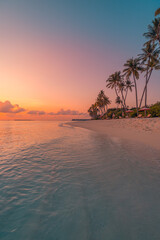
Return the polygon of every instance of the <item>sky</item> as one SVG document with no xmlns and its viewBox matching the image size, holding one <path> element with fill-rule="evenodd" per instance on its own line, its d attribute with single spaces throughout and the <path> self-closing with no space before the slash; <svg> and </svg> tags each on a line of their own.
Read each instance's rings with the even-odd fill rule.
<svg viewBox="0 0 160 240">
<path fill-rule="evenodd" d="M 154 17 L 154 12 L 160 5 L 159 0 L 136 0 L 132 1 L 124 0 L 0 0 L 0 107 L 0 120 L 9 119 L 42 119 L 46 120 L 79 118 L 86 117 L 87 110 L 95 100 L 99 91 L 103 89 L 112 102 L 111 106 L 115 107 L 115 93 L 111 90 L 106 88 L 106 80 L 108 76 L 116 71 L 123 70 L 123 65 L 128 58 L 135 57 L 140 53 L 145 41 L 143 34 Z M 153 73 L 149 86 L 148 99 L 148 103 L 151 104 L 160 100 L 160 72 Z M 128 96 L 127 104 L 131 107 L 135 105 L 135 99 L 134 92 Z M 144 79 L 142 76 L 138 81 L 139 99 L 144 85 Z"/>
</svg>

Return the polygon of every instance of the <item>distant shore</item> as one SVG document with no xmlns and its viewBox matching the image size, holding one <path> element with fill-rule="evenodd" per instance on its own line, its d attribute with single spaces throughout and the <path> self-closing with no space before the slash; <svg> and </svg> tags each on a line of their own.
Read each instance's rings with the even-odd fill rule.
<svg viewBox="0 0 160 240">
<path fill-rule="evenodd" d="M 81 122 L 79 121 L 75 121 L 68 124 L 74 127 L 79 127 L 98 132 L 99 134 L 108 135 L 108 136 L 122 139 L 136 142 L 140 142 L 149 146 L 157 149 L 160 150 L 160 118 L 152 118 L 146 119 L 148 118 L 138 119 L 135 118 L 131 119 L 124 119 L 102 120 L 94 120 Z"/>
</svg>

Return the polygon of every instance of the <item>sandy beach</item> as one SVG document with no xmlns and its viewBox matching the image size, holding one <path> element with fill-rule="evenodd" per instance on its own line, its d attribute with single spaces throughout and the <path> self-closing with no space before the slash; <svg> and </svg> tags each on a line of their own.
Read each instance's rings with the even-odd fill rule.
<svg viewBox="0 0 160 240">
<path fill-rule="evenodd" d="M 160 150 L 160 118 L 154 118 L 146 119 L 148 118 L 139 119 L 133 118 L 135 119 L 124 119 L 102 120 L 95 120 L 80 122 L 74 122 L 68 123 L 72 126 L 75 127 L 79 127 L 94 131 L 95 131 L 100 134 L 107 135 L 113 137 L 127 140 L 142 143 L 149 146 L 157 149 Z"/>
</svg>

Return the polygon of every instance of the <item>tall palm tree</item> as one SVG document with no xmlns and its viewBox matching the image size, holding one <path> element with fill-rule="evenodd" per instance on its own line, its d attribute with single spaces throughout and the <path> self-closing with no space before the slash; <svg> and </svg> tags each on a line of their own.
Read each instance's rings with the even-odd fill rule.
<svg viewBox="0 0 160 240">
<path fill-rule="evenodd" d="M 148 32 L 147 32 L 143 34 L 148 40 L 148 42 L 153 42 L 153 43 L 158 41 L 160 45 L 160 18 L 155 18 L 152 22 L 152 24 L 149 24 L 148 27 Z"/>
<path fill-rule="evenodd" d="M 139 53 L 139 58 L 144 67 L 143 66 L 143 70 L 145 73 L 145 78 L 146 80 L 145 85 L 140 102 L 139 106 L 140 108 L 143 100 L 143 98 L 145 93 L 145 107 L 147 107 L 147 89 L 148 83 L 151 77 L 153 70 L 157 70 L 160 69 L 160 65 L 159 58 L 160 48 L 157 48 L 155 43 L 148 42 L 143 46 L 146 46 L 142 49 L 142 53 L 140 55 Z"/>
<path fill-rule="evenodd" d="M 143 70 L 142 69 L 142 67 L 141 66 L 138 58 L 133 59 L 132 57 L 131 59 L 127 60 L 128 61 L 124 64 L 125 68 L 123 71 L 125 76 L 126 76 L 126 79 L 130 79 L 131 75 L 133 77 L 135 89 L 136 100 L 136 104 L 137 114 L 138 116 L 138 98 L 137 85 L 137 81 L 139 78 L 139 71 Z"/>
<path fill-rule="evenodd" d="M 106 87 L 116 90 L 115 91 L 117 99 L 119 96 L 119 92 L 122 94 L 123 90 L 122 86 L 123 82 L 123 77 L 120 71 L 119 71 L 115 72 L 116 73 L 110 75 L 108 79 L 106 80 L 107 84 Z M 122 95 L 122 97 L 122 103 L 124 110 L 125 108 L 125 103 L 123 97 Z"/>
</svg>

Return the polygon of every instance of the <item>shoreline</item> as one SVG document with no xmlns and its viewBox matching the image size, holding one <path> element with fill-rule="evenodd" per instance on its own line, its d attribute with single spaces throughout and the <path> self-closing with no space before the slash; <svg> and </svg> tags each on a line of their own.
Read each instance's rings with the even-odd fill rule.
<svg viewBox="0 0 160 240">
<path fill-rule="evenodd" d="M 101 120 L 79 121 L 74 121 L 67 124 L 71 125 L 73 127 L 77 127 L 84 128 L 89 130 L 94 131 L 102 135 L 119 138 L 123 140 L 127 140 L 142 143 L 150 147 L 160 150 L 160 118 L 149 118 L 137 119 L 133 118 L 131 119 L 119 119 L 105 120 Z"/>
</svg>

